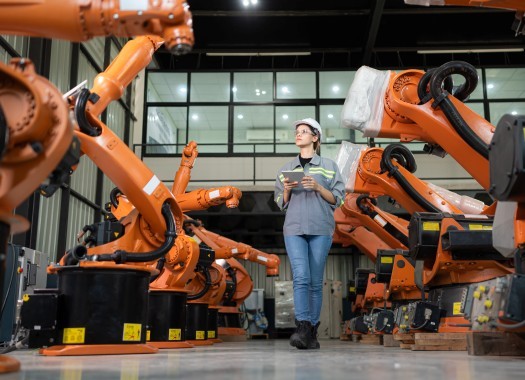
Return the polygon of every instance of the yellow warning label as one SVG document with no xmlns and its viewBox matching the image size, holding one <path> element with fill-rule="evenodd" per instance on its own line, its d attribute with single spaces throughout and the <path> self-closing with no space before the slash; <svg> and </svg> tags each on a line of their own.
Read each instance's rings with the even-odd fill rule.
<svg viewBox="0 0 525 380">
<path fill-rule="evenodd" d="M 119 236 L 119 233 L 118 232 L 114 232 L 114 236 L 117 237 Z"/>
<path fill-rule="evenodd" d="M 208 338 L 213 339 L 215 338 L 215 331 L 213 330 L 209 330 L 208 333 Z"/>
<path fill-rule="evenodd" d="M 147 330 L 146 335 L 146 341 L 150 341 L 151 339 L 151 331 L 149 330 Z"/>
<path fill-rule="evenodd" d="M 355 292 L 356 290 L 356 288 L 354 287 L 350 287 L 349 290 L 351 292 Z"/>
<path fill-rule="evenodd" d="M 64 328 L 63 333 L 63 339 L 62 343 L 67 344 L 83 344 L 85 341 L 85 328 Z"/>
<path fill-rule="evenodd" d="M 24 294 L 23 297 L 23 301 L 25 302 L 29 301 L 30 298 L 28 294 Z"/>
<path fill-rule="evenodd" d="M 389 256 L 384 256 L 386 257 L 381 257 L 380 262 L 383 264 L 392 264 L 393 262 L 393 257 Z"/>
<path fill-rule="evenodd" d="M 196 339 L 199 340 L 204 340 L 206 337 L 206 332 L 204 331 L 196 331 Z"/>
<path fill-rule="evenodd" d="M 453 315 L 457 315 L 462 314 L 461 311 L 461 302 L 454 302 L 453 305 Z"/>
<path fill-rule="evenodd" d="M 140 341 L 141 337 L 141 333 L 142 325 L 138 324 L 124 323 L 123 333 L 123 337 L 122 340 L 125 341 Z"/>
<path fill-rule="evenodd" d="M 484 227 L 480 224 L 469 224 L 469 230 L 482 230 L 483 228 Z"/>
<path fill-rule="evenodd" d="M 423 230 L 426 231 L 440 231 L 440 223 L 438 222 L 434 222 L 427 221 L 423 222 Z"/>
<path fill-rule="evenodd" d="M 171 341 L 180 341 L 181 339 L 181 329 L 169 329 L 169 335 L 168 340 Z"/>
<path fill-rule="evenodd" d="M 492 226 L 490 225 L 483 225 L 483 230 L 492 230 Z"/>
</svg>

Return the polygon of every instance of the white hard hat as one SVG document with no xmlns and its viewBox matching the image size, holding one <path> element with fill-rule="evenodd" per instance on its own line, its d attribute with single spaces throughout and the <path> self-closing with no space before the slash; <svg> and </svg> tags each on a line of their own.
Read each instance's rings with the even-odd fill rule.
<svg viewBox="0 0 525 380">
<path fill-rule="evenodd" d="M 322 129 L 320 125 L 317 121 L 312 118 L 306 118 L 304 119 L 295 121 L 293 124 L 295 129 L 296 127 L 300 125 L 305 124 L 317 130 L 319 137 L 319 141 L 321 141 L 322 133 Z"/>
</svg>

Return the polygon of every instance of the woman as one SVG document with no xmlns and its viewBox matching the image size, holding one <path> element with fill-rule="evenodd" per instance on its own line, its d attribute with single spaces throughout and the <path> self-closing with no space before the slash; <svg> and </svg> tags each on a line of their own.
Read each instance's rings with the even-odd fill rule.
<svg viewBox="0 0 525 380">
<path fill-rule="evenodd" d="M 283 229 L 285 244 L 292 268 L 296 324 L 297 328 L 290 338 L 290 344 L 300 349 L 320 348 L 317 338 L 322 301 L 323 276 L 326 259 L 331 246 L 335 225 L 333 211 L 344 202 L 345 187 L 336 162 L 327 158 L 323 158 L 318 155 L 322 134 L 322 129 L 318 122 L 311 118 L 295 121 L 295 144 L 300 150 L 300 154 L 281 168 L 276 179 L 274 198 L 280 209 L 286 211 Z M 283 171 L 304 172 L 301 181 L 292 181 L 287 176 L 283 175 Z"/>
</svg>

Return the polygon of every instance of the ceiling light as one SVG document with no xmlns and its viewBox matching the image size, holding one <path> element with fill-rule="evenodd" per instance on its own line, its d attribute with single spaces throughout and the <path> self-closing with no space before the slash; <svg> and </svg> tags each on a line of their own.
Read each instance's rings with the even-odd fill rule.
<svg viewBox="0 0 525 380">
<path fill-rule="evenodd" d="M 252 5 L 256 5 L 258 2 L 258 0 L 250 0 L 250 1 Z"/>
<path fill-rule="evenodd" d="M 513 115 L 517 115 L 517 111 L 512 111 L 511 114 Z"/>
<path fill-rule="evenodd" d="M 285 121 L 286 120 L 288 119 L 288 115 L 287 114 L 283 114 L 282 117 Z"/>
<path fill-rule="evenodd" d="M 235 92 L 233 93 L 237 92 L 237 88 L 235 87 L 233 87 L 232 90 L 232 92 Z"/>
<path fill-rule="evenodd" d="M 284 94 L 286 94 L 290 93 L 289 89 L 287 88 L 289 87 L 283 86 L 282 89 L 281 89 Z"/>
<path fill-rule="evenodd" d="M 494 88 L 494 84 L 488 84 L 487 87 L 489 89 L 493 89 Z"/>
<path fill-rule="evenodd" d="M 243 5 L 246 7 L 250 5 L 250 4 L 249 0 L 243 0 Z"/>
<path fill-rule="evenodd" d="M 329 114 L 326 116 L 330 119 L 332 119 L 334 117 L 333 114 Z"/>
<path fill-rule="evenodd" d="M 237 117 L 239 118 L 237 119 L 243 119 L 243 115 L 241 114 L 240 113 Z"/>
<path fill-rule="evenodd" d="M 332 87 L 332 91 L 336 93 L 339 92 L 340 89 L 339 86 L 335 85 Z"/>
<path fill-rule="evenodd" d="M 180 87 L 179 90 L 181 93 L 186 93 L 187 92 L 187 88 L 185 87 Z"/>
<path fill-rule="evenodd" d="M 449 54 L 460 53 L 489 53 L 512 52 L 523 52 L 525 48 L 503 48 L 499 49 L 495 48 L 496 49 L 461 49 L 453 50 L 455 49 L 443 50 L 417 50 L 417 54 L 444 54 L 451 53 Z"/>
<path fill-rule="evenodd" d="M 266 91 L 263 90 L 262 93 L 264 96 L 266 93 Z"/>
<path fill-rule="evenodd" d="M 198 120 L 198 118 L 199 118 L 197 114 L 193 114 L 192 117 L 193 120 Z"/>
</svg>

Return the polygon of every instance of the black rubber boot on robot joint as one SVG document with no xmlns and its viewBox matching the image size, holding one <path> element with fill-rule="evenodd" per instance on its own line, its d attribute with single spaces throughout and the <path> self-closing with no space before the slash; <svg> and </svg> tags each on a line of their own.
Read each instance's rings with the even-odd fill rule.
<svg viewBox="0 0 525 380">
<path fill-rule="evenodd" d="M 320 349 L 320 344 L 318 340 L 317 341 L 318 333 L 318 329 L 320 325 L 320 322 L 318 322 L 315 326 L 311 326 L 311 336 L 310 343 L 308 347 L 308 349 Z"/>
<path fill-rule="evenodd" d="M 310 347 L 311 341 L 311 336 L 312 338 L 311 332 L 312 326 L 309 321 L 297 321 L 296 319 L 296 324 L 297 328 L 290 338 L 290 345 L 298 348 L 299 349 L 306 349 Z"/>
</svg>

